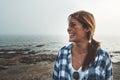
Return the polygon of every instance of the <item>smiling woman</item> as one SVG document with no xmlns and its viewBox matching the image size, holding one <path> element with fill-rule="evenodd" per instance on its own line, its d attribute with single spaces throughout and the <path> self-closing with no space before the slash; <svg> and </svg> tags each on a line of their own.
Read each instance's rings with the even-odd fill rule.
<svg viewBox="0 0 120 80">
<path fill-rule="evenodd" d="M 100 44 L 99 42 L 93 39 L 93 37 L 95 29 L 95 20 L 93 15 L 89 12 L 82 10 L 80 11 L 78 11 L 72 14 L 68 17 L 69 24 L 68 31 L 69 37 L 69 41 L 72 42 L 72 43 L 60 49 L 56 58 L 53 74 L 53 75 L 52 79 L 55 80 L 112 80 L 112 64 L 109 56 L 107 52 L 102 49 L 101 50 Z"/>
<path fill-rule="evenodd" d="M 77 40 L 73 38 L 77 38 L 79 42 L 79 40 L 82 36 L 85 40 L 85 38 L 88 39 L 85 37 L 83 36 L 87 36 L 84 34 L 90 30 L 86 29 L 85 29 L 81 26 L 83 25 L 76 20 L 77 19 L 71 18 L 69 21 L 69 27 L 68 28 L 69 38 L 70 36 L 69 41 L 71 42 L 75 40 L 76 40 L 77 43 Z"/>
</svg>

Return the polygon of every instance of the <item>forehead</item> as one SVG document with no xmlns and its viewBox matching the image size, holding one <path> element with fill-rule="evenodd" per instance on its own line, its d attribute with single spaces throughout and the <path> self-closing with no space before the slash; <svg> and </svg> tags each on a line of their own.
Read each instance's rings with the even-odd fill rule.
<svg viewBox="0 0 120 80">
<path fill-rule="evenodd" d="M 75 24 L 82 25 L 78 20 L 74 18 L 70 18 L 69 20 L 69 24 Z"/>
<path fill-rule="evenodd" d="M 69 23 L 80 23 L 74 18 L 69 18 Z"/>
</svg>

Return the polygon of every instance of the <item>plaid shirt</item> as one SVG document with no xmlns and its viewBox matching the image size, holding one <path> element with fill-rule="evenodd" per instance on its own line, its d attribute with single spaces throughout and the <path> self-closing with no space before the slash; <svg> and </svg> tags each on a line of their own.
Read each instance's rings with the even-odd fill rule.
<svg viewBox="0 0 120 80">
<path fill-rule="evenodd" d="M 98 52 L 94 62 L 91 64 L 90 65 L 88 69 L 88 73 L 86 75 L 85 74 L 81 80 L 112 80 L 112 64 L 109 56 L 107 52 L 106 52 L 100 48 L 98 48 Z M 68 44 L 70 45 L 64 47 L 60 49 L 56 58 L 55 64 L 52 77 L 52 80 L 71 80 L 71 76 L 70 72 L 71 68 L 70 70 L 69 65 L 71 63 L 70 56 L 71 56 L 71 52 L 72 44 Z"/>
</svg>

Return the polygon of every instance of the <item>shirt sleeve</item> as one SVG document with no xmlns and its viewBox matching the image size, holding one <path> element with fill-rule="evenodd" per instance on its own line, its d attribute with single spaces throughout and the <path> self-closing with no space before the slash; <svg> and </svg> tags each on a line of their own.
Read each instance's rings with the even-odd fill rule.
<svg viewBox="0 0 120 80">
<path fill-rule="evenodd" d="M 55 61 L 54 70 L 53 71 L 52 80 L 59 80 L 58 75 L 59 77 L 59 57 L 60 51 L 59 51 Z"/>
<path fill-rule="evenodd" d="M 106 71 L 105 80 L 113 80 L 112 71 L 112 63 L 109 55 L 106 60 Z"/>
</svg>

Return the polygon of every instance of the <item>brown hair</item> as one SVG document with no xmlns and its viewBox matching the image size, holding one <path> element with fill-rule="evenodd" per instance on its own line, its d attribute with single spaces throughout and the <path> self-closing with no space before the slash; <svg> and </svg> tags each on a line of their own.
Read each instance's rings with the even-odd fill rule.
<svg viewBox="0 0 120 80">
<path fill-rule="evenodd" d="M 97 49 L 100 45 L 100 42 L 97 41 L 93 39 L 93 37 L 95 29 L 95 20 L 93 15 L 89 12 L 81 10 L 82 11 L 78 11 L 70 15 L 69 15 L 68 19 L 73 18 L 75 19 L 82 24 L 83 28 L 85 28 L 89 29 L 89 32 L 87 32 L 87 38 L 90 42 L 88 46 L 88 53 L 82 66 L 83 67 L 82 70 L 84 71 L 89 68 L 90 63 L 94 63 L 93 62 L 95 59 L 97 53 Z"/>
</svg>

